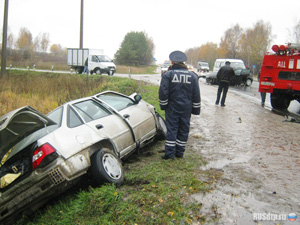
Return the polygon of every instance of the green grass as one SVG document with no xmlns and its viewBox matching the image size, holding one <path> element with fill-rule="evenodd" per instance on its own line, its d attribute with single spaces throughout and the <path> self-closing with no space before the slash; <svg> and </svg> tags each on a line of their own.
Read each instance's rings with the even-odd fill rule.
<svg viewBox="0 0 300 225">
<path fill-rule="evenodd" d="M 142 149 L 140 153 L 132 155 L 124 164 L 125 172 L 125 183 L 120 187 L 108 184 L 98 187 L 87 187 L 80 190 L 65 193 L 49 203 L 31 216 L 22 218 L 17 224 L 112 224 L 182 224 L 205 223 L 205 216 L 200 214 L 201 203 L 197 203 L 191 198 L 192 194 L 210 191 L 213 187 L 216 175 L 214 171 L 205 171 L 205 177 L 211 178 L 205 182 L 198 178 L 203 172 L 199 171 L 199 167 L 205 163 L 199 154 L 192 149 L 187 149 L 184 158 L 171 161 L 163 161 L 160 157 L 164 148 L 164 141 L 156 141 Z M 39 110 L 46 113 L 65 102 L 74 99 L 95 94 L 102 91 L 111 90 L 123 93 L 128 95 L 134 92 L 141 94 L 144 100 L 155 106 L 158 112 L 164 116 L 164 112 L 160 110 L 158 102 L 158 86 L 152 85 L 131 79 L 114 77 L 43 73 L 10 71 L 9 75 L 0 78 L 0 115 L 24 105 L 30 105 Z"/>
</svg>

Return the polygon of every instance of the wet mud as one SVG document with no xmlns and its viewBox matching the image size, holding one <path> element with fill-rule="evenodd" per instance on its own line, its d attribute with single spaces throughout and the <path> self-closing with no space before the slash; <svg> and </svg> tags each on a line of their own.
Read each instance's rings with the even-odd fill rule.
<svg viewBox="0 0 300 225">
<path fill-rule="evenodd" d="M 192 197 L 203 204 L 201 212 L 207 219 L 207 224 L 299 224 L 300 218 L 294 222 L 288 221 L 288 214 L 295 213 L 300 217 L 300 139 L 299 135 L 300 124 L 289 122 L 283 117 L 274 113 L 269 109 L 261 107 L 259 103 L 229 91 L 226 101 L 226 108 L 214 105 L 217 90 L 217 86 L 213 86 L 200 83 L 202 101 L 201 116 L 192 116 L 189 142 L 189 146 L 194 150 L 199 152 L 208 163 L 198 169 L 202 171 L 214 169 L 224 173 L 215 184 L 215 189 L 211 192 L 203 194 L 196 194 Z"/>
</svg>

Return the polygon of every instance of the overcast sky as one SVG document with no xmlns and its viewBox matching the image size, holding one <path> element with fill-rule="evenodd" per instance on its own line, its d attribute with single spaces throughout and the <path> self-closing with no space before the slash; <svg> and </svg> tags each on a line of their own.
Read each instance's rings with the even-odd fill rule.
<svg viewBox="0 0 300 225">
<path fill-rule="evenodd" d="M 237 24 L 245 29 L 252 28 L 257 21 L 262 20 L 271 24 L 272 28 L 272 34 L 276 36 L 271 44 L 283 44 L 290 41 L 290 32 L 300 18 L 300 0 L 179 0 L 84 0 L 84 29 L 83 48 L 103 49 L 105 54 L 112 58 L 119 48 L 122 41 L 127 33 L 133 31 L 145 31 L 155 44 L 155 56 L 159 63 L 167 59 L 170 52 L 174 50 L 184 51 L 189 48 L 198 47 L 208 42 L 220 43 L 221 38 L 226 30 Z M 81 0 L 9 0 L 9 6 L 8 29 L 17 37 L 21 27 L 25 27 L 31 32 L 34 39 L 40 33 L 50 33 L 50 44 L 59 44 L 67 48 L 79 48 L 80 30 L 80 8 Z M 3 27 L 4 0 L 0 0 L 0 27 Z"/>
</svg>

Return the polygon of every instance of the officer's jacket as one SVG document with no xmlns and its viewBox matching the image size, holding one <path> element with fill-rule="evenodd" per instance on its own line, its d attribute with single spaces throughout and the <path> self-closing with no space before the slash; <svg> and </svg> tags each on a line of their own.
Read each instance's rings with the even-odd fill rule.
<svg viewBox="0 0 300 225">
<path fill-rule="evenodd" d="M 224 81 L 229 82 L 231 79 L 235 74 L 233 68 L 229 66 L 225 65 L 226 66 L 222 66 L 219 70 L 217 74 L 217 80 L 220 81 Z"/>
<path fill-rule="evenodd" d="M 163 74 L 159 90 L 159 103 L 162 110 L 166 110 L 177 113 L 190 115 L 191 113 L 196 115 L 200 115 L 201 104 L 201 100 L 198 79 L 197 75 L 193 72 L 190 71 L 185 68 L 177 67 L 173 66 L 167 72 Z"/>
</svg>

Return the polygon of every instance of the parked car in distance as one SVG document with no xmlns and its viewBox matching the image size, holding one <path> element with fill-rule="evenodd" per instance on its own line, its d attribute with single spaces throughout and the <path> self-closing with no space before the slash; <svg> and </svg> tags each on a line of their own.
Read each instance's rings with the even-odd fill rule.
<svg viewBox="0 0 300 225">
<path fill-rule="evenodd" d="M 97 185 L 107 181 L 119 185 L 124 181 L 124 172 L 121 161 L 132 154 L 136 150 L 151 142 L 156 137 L 165 139 L 166 129 L 164 119 L 156 112 L 154 107 L 146 102 L 136 93 L 126 96 L 116 92 L 106 91 L 93 96 L 75 100 L 64 104 L 53 111 L 46 116 L 29 106 L 26 106 L 8 113 L 0 117 L 0 176 L 1 180 L 0 195 L 0 224 L 11 224 L 14 219 L 22 214 L 29 215 L 53 197 L 67 190 L 82 179 L 84 174 L 88 174 L 93 182 Z"/>
<path fill-rule="evenodd" d="M 197 64 L 197 71 L 200 72 L 204 72 L 208 73 L 209 71 L 209 66 L 208 62 L 204 61 L 199 61 Z"/>
</svg>

